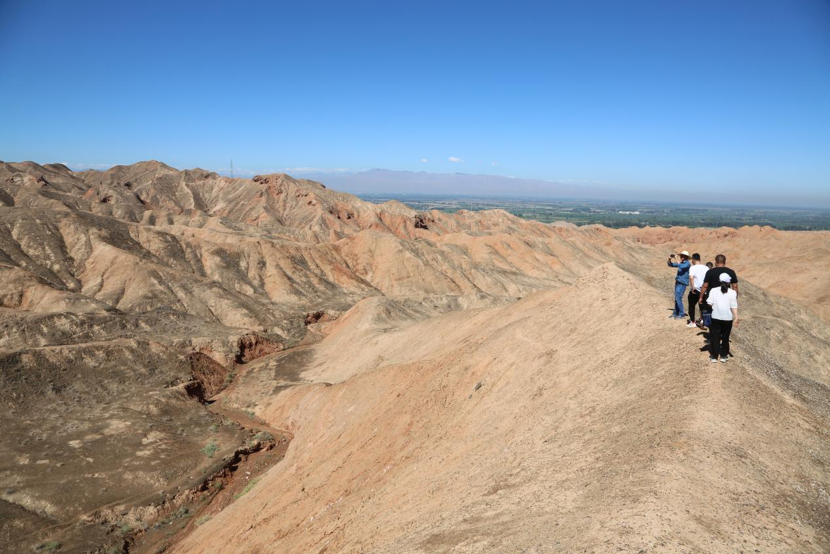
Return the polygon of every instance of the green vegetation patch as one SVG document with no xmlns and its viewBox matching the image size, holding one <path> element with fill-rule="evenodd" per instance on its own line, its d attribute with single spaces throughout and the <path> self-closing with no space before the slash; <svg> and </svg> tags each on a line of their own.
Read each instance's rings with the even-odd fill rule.
<svg viewBox="0 0 830 554">
<path fill-rule="evenodd" d="M 209 458 L 213 458 L 216 453 L 220 450 L 219 446 L 213 438 L 201 451 Z"/>
<path fill-rule="evenodd" d="M 255 485 L 256 485 L 258 481 L 258 477 L 254 479 L 250 480 L 250 482 L 244 487 L 242 491 L 241 491 L 235 495 L 234 496 L 235 500 L 245 495 L 252 490 Z"/>
<path fill-rule="evenodd" d="M 268 442 L 274 442 L 274 436 L 270 432 L 266 431 L 258 431 L 252 438 L 259 441 Z"/>
</svg>

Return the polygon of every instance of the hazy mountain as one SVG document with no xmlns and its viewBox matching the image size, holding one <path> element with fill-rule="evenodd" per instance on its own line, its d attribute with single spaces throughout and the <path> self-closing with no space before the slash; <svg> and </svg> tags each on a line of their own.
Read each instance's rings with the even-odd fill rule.
<svg viewBox="0 0 830 554">
<path fill-rule="evenodd" d="M 485 196 L 507 198 L 572 199 L 644 202 L 670 202 L 700 204 L 772 206 L 818 208 L 830 206 L 830 199 L 825 195 L 809 195 L 793 196 L 787 193 L 775 194 L 755 194 L 750 198 L 738 189 L 727 186 L 714 187 L 700 186 L 619 186 L 585 183 L 571 183 L 483 174 L 417 172 L 382 169 L 374 169 L 366 171 L 353 172 L 293 171 L 294 175 L 318 181 L 332 188 L 359 194 L 413 194 L 459 196 Z"/>
<path fill-rule="evenodd" d="M 424 172 L 400 171 L 384 169 L 373 169 L 368 171 L 354 172 L 324 173 L 319 172 L 297 173 L 297 175 L 322 182 L 331 188 L 355 193 L 452 195 L 554 198 L 614 199 L 623 198 L 627 193 L 621 189 L 591 185 L 570 184 L 536 179 L 517 178 L 495 175 L 456 173 L 451 174 Z"/>
</svg>

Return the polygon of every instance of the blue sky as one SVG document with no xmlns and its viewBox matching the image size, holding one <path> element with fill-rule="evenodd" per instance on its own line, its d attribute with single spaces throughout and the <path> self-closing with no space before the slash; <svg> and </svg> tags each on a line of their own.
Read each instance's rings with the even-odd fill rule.
<svg viewBox="0 0 830 554">
<path fill-rule="evenodd" d="M 726 188 L 797 204 L 830 204 L 830 3 L 825 0 L 755 1 L 393 2 L 105 2 L 29 0 L 25 2 L 0 1 L 0 160 L 63 161 L 74 167 L 99 167 L 156 158 L 178 167 L 227 168 L 232 157 L 240 173 L 305 168 L 361 170 L 372 168 L 496 174 L 654 190 L 684 188 L 710 196 Z"/>
</svg>

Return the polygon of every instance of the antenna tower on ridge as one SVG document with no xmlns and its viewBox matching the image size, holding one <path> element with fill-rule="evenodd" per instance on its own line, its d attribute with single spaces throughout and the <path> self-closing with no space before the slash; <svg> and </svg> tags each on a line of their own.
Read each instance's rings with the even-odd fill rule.
<svg viewBox="0 0 830 554">
<path fill-rule="evenodd" d="M 231 158 L 230 167 L 230 177 L 233 178 L 234 176 L 233 164 L 233 160 Z"/>
</svg>

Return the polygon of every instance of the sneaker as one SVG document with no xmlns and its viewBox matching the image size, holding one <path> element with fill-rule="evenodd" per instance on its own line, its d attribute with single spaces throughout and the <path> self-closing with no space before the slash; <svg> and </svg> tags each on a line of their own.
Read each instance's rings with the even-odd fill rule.
<svg viewBox="0 0 830 554">
<path fill-rule="evenodd" d="M 717 363 L 718 360 L 716 358 L 710 357 L 709 361 L 711 362 L 709 363 Z"/>
<path fill-rule="evenodd" d="M 697 324 L 694 322 L 689 322 L 687 325 L 688 328 L 697 328 Z"/>
<path fill-rule="evenodd" d="M 728 355 L 720 358 L 720 362 L 722 363 L 726 363 L 729 359 L 729 357 Z"/>
</svg>

